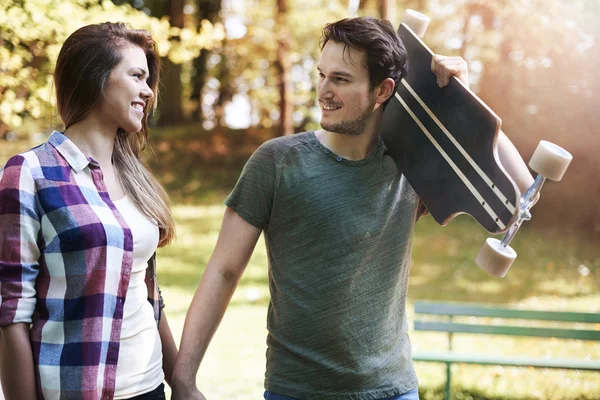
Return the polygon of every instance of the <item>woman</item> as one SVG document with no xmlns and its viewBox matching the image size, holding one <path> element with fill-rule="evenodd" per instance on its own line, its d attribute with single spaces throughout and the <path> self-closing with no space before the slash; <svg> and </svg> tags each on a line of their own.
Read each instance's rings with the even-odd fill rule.
<svg viewBox="0 0 600 400">
<path fill-rule="evenodd" d="M 155 248 L 169 244 L 174 235 L 174 225 L 165 191 L 138 159 L 148 137 L 148 112 L 154 109 L 160 64 L 156 45 L 148 32 L 130 29 L 120 22 L 85 26 L 73 33 L 65 42 L 58 57 L 54 78 L 56 87 L 58 110 L 65 127 L 64 133 L 54 132 L 46 143 L 10 159 L 0 173 L 0 323 L 2 334 L 1 382 L 7 399 L 164 399 L 163 379 L 169 383 L 177 350 L 161 306 L 154 259 Z"/>
</svg>

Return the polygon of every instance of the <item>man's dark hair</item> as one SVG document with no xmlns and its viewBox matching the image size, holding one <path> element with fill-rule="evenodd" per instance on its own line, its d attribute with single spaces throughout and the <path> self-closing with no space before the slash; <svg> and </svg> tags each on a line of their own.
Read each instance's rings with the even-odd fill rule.
<svg viewBox="0 0 600 400">
<path fill-rule="evenodd" d="M 389 21 L 370 17 L 359 17 L 357 18 L 348 18 L 326 25 L 322 32 L 320 43 L 321 51 L 330 40 L 366 53 L 366 64 L 369 75 L 371 91 L 386 78 L 392 78 L 395 83 L 394 91 L 396 90 L 401 79 L 406 75 L 408 66 L 408 57 L 404 45 Z M 393 96 L 383 105 L 385 106 Z"/>
</svg>

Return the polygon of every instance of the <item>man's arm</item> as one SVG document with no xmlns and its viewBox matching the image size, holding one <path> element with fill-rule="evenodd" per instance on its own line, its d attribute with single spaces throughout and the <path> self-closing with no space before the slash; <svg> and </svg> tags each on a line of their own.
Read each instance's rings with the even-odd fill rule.
<svg viewBox="0 0 600 400">
<path fill-rule="evenodd" d="M 29 324 L 25 323 L 16 323 L 1 328 L 0 353 L 0 380 L 2 383 L 2 390 L 6 399 L 17 400 L 33 400 L 37 399 L 33 355 L 29 339 Z"/>
<path fill-rule="evenodd" d="M 534 180 L 526 164 L 513 144 L 504 133 L 500 130 L 497 142 L 498 155 L 502 165 L 511 178 L 514 180 L 522 194 L 526 192 L 533 183 Z M 468 67 L 466 61 L 460 57 L 450 57 L 438 55 L 434 55 L 432 59 L 431 70 L 436 74 L 438 85 L 441 87 L 448 86 L 451 76 L 455 76 L 465 87 L 469 88 L 468 71 Z"/>
<path fill-rule="evenodd" d="M 210 259 L 187 314 L 179 352 L 175 365 L 173 380 L 173 399 L 204 399 L 203 395 L 197 390 L 195 381 L 198 369 L 213 336 L 223 317 L 228 304 L 253 252 L 261 231 L 241 218 L 233 209 L 227 207 L 225 213 L 216 247 Z"/>
<path fill-rule="evenodd" d="M 510 176 L 516 183 L 521 193 L 524 194 L 534 182 L 534 179 L 529 170 L 526 164 L 516 148 L 506 135 L 501 130 L 499 133 L 497 144 L 499 158 L 502 165 Z"/>
</svg>

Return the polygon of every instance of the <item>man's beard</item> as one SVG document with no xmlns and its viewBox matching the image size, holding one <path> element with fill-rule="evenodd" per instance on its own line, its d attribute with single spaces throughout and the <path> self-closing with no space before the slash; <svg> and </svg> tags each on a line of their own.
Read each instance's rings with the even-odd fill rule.
<svg viewBox="0 0 600 400">
<path fill-rule="evenodd" d="M 337 122 L 325 122 L 321 121 L 321 127 L 326 130 L 332 132 L 338 133 L 349 136 L 357 136 L 361 135 L 364 131 L 373 114 L 372 109 L 373 111 L 374 101 L 372 105 L 371 103 L 358 118 L 350 120 L 344 120 Z"/>
</svg>

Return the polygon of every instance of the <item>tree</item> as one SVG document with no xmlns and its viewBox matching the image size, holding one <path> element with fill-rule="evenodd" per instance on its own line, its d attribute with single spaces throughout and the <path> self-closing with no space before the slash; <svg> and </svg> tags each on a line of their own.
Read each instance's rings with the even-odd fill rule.
<svg viewBox="0 0 600 400">
<path fill-rule="evenodd" d="M 397 26 L 396 15 L 396 2 L 393 0 L 379 0 L 379 13 L 382 19 L 389 20 L 393 26 Z"/>
<path fill-rule="evenodd" d="M 287 0 L 276 0 L 277 10 L 276 8 L 277 45 L 277 54 L 275 66 L 278 76 L 279 98 L 279 113 L 280 129 L 281 135 L 290 135 L 294 133 L 293 124 L 293 104 L 291 99 L 293 87 L 291 73 L 291 62 L 289 56 L 289 51 L 290 37 L 287 25 L 287 12 L 288 14 Z"/>
<path fill-rule="evenodd" d="M 281 122 L 282 97 L 281 92 L 281 69 L 278 63 L 282 61 L 289 63 L 291 73 L 288 103 L 292 105 L 289 114 L 294 128 L 311 129 L 315 127 L 315 115 L 319 112 L 315 100 L 316 62 L 320 54 L 319 43 L 320 32 L 326 23 L 347 16 L 347 1 L 316 0 L 286 0 L 286 18 L 277 20 L 278 5 L 276 0 L 249 0 L 244 3 L 244 8 L 235 10 L 223 10 L 229 12 L 234 11 L 236 19 L 244 21 L 247 33 L 241 37 L 228 39 L 223 51 L 228 59 L 230 81 L 234 93 L 247 97 L 251 103 L 252 113 L 252 125 L 268 128 Z M 287 56 L 282 55 L 279 38 L 279 30 L 282 24 L 286 25 L 288 39 L 284 42 Z M 215 77 L 215 70 L 210 73 Z"/>
<path fill-rule="evenodd" d="M 160 18 L 151 17 L 127 4 L 117 6 L 110 1 L 84 0 L 55 2 L 50 0 L 0 0 L 0 121 L 12 129 L 21 128 L 25 120 L 48 126 L 56 107 L 55 100 L 52 90 L 52 74 L 57 56 L 63 42 L 71 33 L 80 27 L 92 23 L 121 20 L 127 21 L 132 26 L 150 31 L 158 45 L 160 54 L 176 63 L 181 63 L 196 57 L 202 48 L 212 48 L 220 43 L 224 35 L 222 26 L 203 23 L 201 31 L 172 27 L 167 18 Z"/>
<path fill-rule="evenodd" d="M 182 67 L 181 63 L 176 63 L 172 61 L 167 57 L 162 57 L 162 82 L 163 90 L 160 95 L 158 104 L 159 124 L 163 126 L 181 124 L 184 118 L 183 108 L 182 89 L 181 77 Z M 166 14 L 169 18 L 171 26 L 180 29 L 184 28 L 184 0 L 168 0 L 166 4 Z M 179 40 L 178 35 L 172 39 Z"/>
<path fill-rule="evenodd" d="M 208 75 L 207 61 L 211 51 L 208 49 L 202 49 L 198 57 L 193 60 L 193 71 L 191 83 L 192 87 L 192 91 L 190 97 L 193 105 L 191 115 L 192 120 L 197 121 L 204 121 L 202 110 L 203 98 L 203 91 Z M 213 24 L 219 22 L 222 5 L 222 0 L 196 0 L 197 20 L 205 20 Z"/>
</svg>

